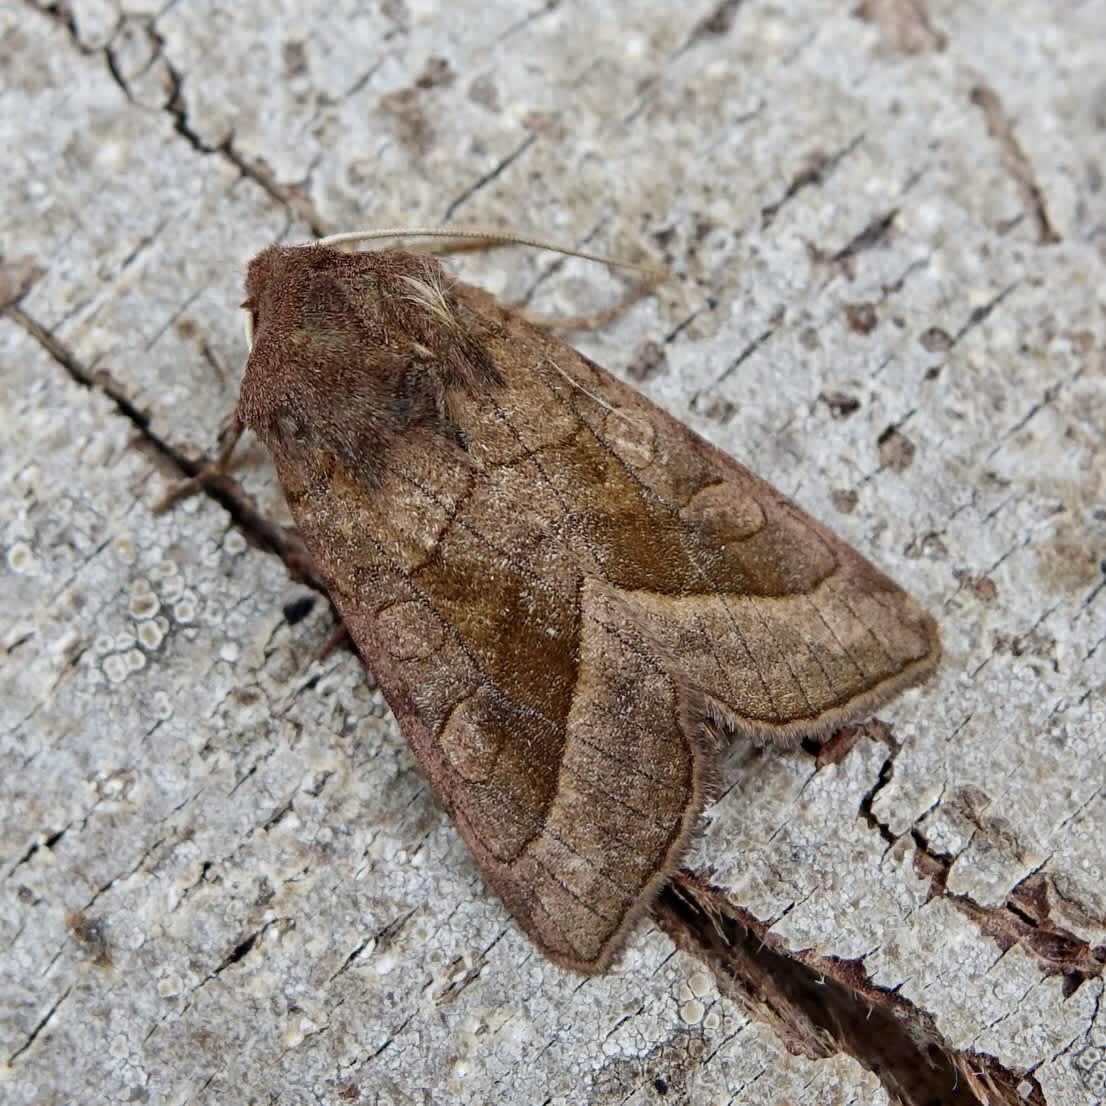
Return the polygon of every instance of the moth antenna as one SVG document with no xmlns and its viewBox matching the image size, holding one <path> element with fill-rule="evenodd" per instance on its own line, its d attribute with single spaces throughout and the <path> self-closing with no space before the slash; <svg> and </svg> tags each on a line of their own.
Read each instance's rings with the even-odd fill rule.
<svg viewBox="0 0 1106 1106">
<path fill-rule="evenodd" d="M 316 240 L 315 245 L 327 247 L 386 238 L 415 237 L 478 239 L 493 243 L 521 245 L 549 251 L 643 273 L 662 280 L 674 278 L 676 274 L 670 270 L 655 266 L 610 257 L 560 245 L 550 241 L 522 235 L 510 234 L 494 230 L 447 227 L 408 227 L 370 228 L 365 230 L 335 234 Z"/>
<path fill-rule="evenodd" d="M 659 277 L 649 277 L 641 281 L 618 302 L 606 308 L 588 315 L 567 316 L 533 311 L 528 308 L 516 307 L 515 310 L 520 317 L 537 326 L 547 329 L 567 329 L 585 331 L 599 330 L 628 311 L 631 307 L 654 290 L 661 281 Z M 687 291 L 682 284 L 681 291 Z"/>
</svg>

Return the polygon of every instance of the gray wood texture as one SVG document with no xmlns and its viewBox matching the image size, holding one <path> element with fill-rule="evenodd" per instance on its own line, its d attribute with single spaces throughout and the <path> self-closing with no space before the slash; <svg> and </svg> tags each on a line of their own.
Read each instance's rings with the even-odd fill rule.
<svg viewBox="0 0 1106 1106">
<path fill-rule="evenodd" d="M 1106 8 L 1100 0 L 645 3 L 307 3 L 0 0 L 0 304 L 0 1096 L 5 1102 L 294 1103 L 988 1103 L 1081 1106 L 1106 1098 L 1106 771 Z M 348 652 L 312 659 L 333 626 L 327 601 L 295 576 L 298 548 L 263 450 L 250 444 L 218 491 L 155 517 L 156 498 L 210 454 L 235 398 L 245 345 L 238 306 L 244 262 L 262 245 L 362 226 L 443 222 L 524 230 L 620 256 L 669 264 L 683 274 L 608 328 L 572 341 L 778 486 L 889 572 L 939 617 L 947 653 L 938 678 L 822 750 L 779 755 L 736 742 L 722 763 L 722 789 L 675 885 L 608 975 L 584 981 L 541 960 L 491 893 L 425 784 L 371 681 Z M 617 299 L 627 282 L 600 267 L 521 249 L 453 258 L 457 273 L 507 299 L 558 313 L 586 313 Z"/>
</svg>

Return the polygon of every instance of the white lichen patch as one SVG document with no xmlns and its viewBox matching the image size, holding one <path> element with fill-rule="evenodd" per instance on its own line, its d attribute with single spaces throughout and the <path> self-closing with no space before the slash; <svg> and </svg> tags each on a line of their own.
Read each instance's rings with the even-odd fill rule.
<svg viewBox="0 0 1106 1106">
<path fill-rule="evenodd" d="M 319 1031 L 319 1025 L 304 1012 L 295 1010 L 290 1013 L 288 1022 L 283 1037 L 284 1043 L 287 1048 L 295 1048 L 302 1044 L 307 1037 Z"/>
<path fill-rule="evenodd" d="M 157 988 L 158 994 L 163 998 L 173 998 L 180 994 L 184 986 L 184 982 L 178 974 L 174 973 L 169 973 L 158 981 Z"/>
<path fill-rule="evenodd" d="M 138 580 L 132 589 L 132 593 L 129 605 L 129 613 L 137 620 L 150 619 L 158 610 L 161 604 L 158 598 L 152 591 L 147 580 Z"/>
<path fill-rule="evenodd" d="M 137 554 L 135 543 L 132 537 L 128 535 L 122 535 L 115 540 L 112 544 L 112 550 L 118 560 L 123 564 L 129 566 L 134 564 Z"/>
<path fill-rule="evenodd" d="M 194 597 L 190 595 L 186 595 L 175 603 L 173 607 L 173 614 L 174 618 L 178 623 L 186 625 L 192 623 L 195 619 L 197 615 L 197 606 Z"/>
<path fill-rule="evenodd" d="M 32 550 L 27 543 L 20 541 L 9 547 L 7 554 L 7 562 L 10 569 L 14 572 L 22 574 L 29 574 L 35 570 L 35 560 Z"/>
<path fill-rule="evenodd" d="M 142 622 L 138 629 L 138 639 L 140 644 L 151 653 L 160 647 L 169 629 L 169 623 L 163 616 Z"/>
<path fill-rule="evenodd" d="M 127 798 L 134 786 L 135 782 L 134 776 L 129 772 L 119 770 L 103 775 L 93 781 L 93 785 L 99 798 L 111 801 L 121 801 Z"/>
<path fill-rule="evenodd" d="M 375 957 L 371 961 L 371 966 L 378 976 L 385 977 L 392 973 L 398 964 L 394 955 L 388 952 L 385 952 L 380 955 Z"/>
<path fill-rule="evenodd" d="M 240 531 L 236 529 L 233 529 L 228 531 L 223 541 L 223 548 L 226 553 L 232 556 L 237 556 L 246 551 L 248 544 Z"/>
<path fill-rule="evenodd" d="M 117 684 L 122 683 L 129 673 L 129 667 L 121 654 L 112 654 L 106 658 L 103 664 L 103 672 L 110 682 Z"/>
<path fill-rule="evenodd" d="M 702 999 L 714 990 L 713 978 L 706 971 L 697 971 L 687 981 L 688 988 L 693 996 L 697 998 Z"/>
<path fill-rule="evenodd" d="M 164 603 L 171 603 L 177 600 L 186 592 L 186 582 L 183 576 L 178 574 L 163 577 L 155 574 L 156 590 Z"/>
<path fill-rule="evenodd" d="M 168 693 L 163 690 L 158 690 L 147 701 L 149 711 L 156 720 L 165 721 L 172 717 L 173 711 L 173 705 Z"/>
</svg>

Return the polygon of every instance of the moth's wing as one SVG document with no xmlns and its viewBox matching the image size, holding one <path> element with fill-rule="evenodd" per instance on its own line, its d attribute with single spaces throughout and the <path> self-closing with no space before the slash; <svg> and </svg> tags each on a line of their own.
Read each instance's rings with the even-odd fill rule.
<svg viewBox="0 0 1106 1106">
<path fill-rule="evenodd" d="M 693 595 L 665 595 L 653 590 L 637 591 L 627 598 L 650 637 L 678 660 L 678 669 L 707 694 L 715 714 L 734 730 L 787 743 L 822 734 L 867 714 L 932 673 L 941 652 L 935 621 L 905 592 L 853 550 L 746 472 L 718 463 L 727 480 L 691 500 L 680 513 L 696 534 L 711 533 L 718 527 L 714 512 L 735 500 L 746 510 L 755 503 L 763 515 L 755 530 L 716 560 L 702 558 L 711 587 Z M 743 555 L 752 546 L 757 547 L 757 561 L 767 566 L 763 589 L 736 590 L 732 581 L 751 573 Z M 785 574 L 786 592 L 775 588 L 777 572 Z"/>
<path fill-rule="evenodd" d="M 366 489 L 337 476 L 324 490 L 295 484 L 292 474 L 281 476 L 297 522 L 347 627 L 428 777 L 489 881 L 538 947 L 552 959 L 581 972 L 602 970 L 633 922 L 677 864 L 705 800 L 704 791 L 713 758 L 703 697 L 659 660 L 657 649 L 582 567 L 589 562 L 585 539 L 572 534 L 572 518 L 542 484 L 536 461 L 515 443 L 515 456 L 477 471 L 457 462 L 457 446 L 430 432 L 418 431 L 381 466 L 381 480 L 366 508 Z M 474 424 L 460 410 L 456 415 L 473 448 L 511 448 Z"/>
<path fill-rule="evenodd" d="M 634 923 L 676 867 L 704 805 L 715 751 L 704 732 L 705 703 L 661 666 L 630 621 L 582 618 L 569 709 L 564 720 L 537 716 L 501 690 L 479 682 L 460 696 L 437 733 L 427 730 L 425 712 L 397 704 L 396 716 L 489 882 L 543 954 L 567 967 L 589 973 L 604 969 Z M 581 590 L 582 612 L 602 600 Z"/>
<path fill-rule="evenodd" d="M 411 428 L 373 459 L 371 483 L 338 465 L 323 483 L 276 462 L 298 525 L 351 634 L 442 801 L 492 884 L 543 953 L 576 970 L 599 971 L 677 862 L 702 808 L 713 755 L 709 734 L 711 714 L 748 731 L 791 737 L 820 730 L 869 708 L 933 667 L 937 649 L 934 626 L 901 590 L 763 483 L 568 347 L 519 320 L 473 289 L 455 290 L 495 369 L 494 382 L 451 395 L 440 425 Z"/>
<path fill-rule="evenodd" d="M 713 714 L 735 730 L 788 743 L 824 732 L 869 712 L 934 670 L 941 652 L 936 622 L 897 584 L 760 478 L 568 346 L 533 329 L 529 333 L 547 410 L 560 409 L 592 437 L 595 458 L 592 478 L 606 493 L 596 500 L 591 522 L 608 568 L 607 579 L 636 625 L 670 661 L 670 669 L 706 695 Z M 559 474 L 564 494 L 581 476 L 569 466 Z"/>
</svg>

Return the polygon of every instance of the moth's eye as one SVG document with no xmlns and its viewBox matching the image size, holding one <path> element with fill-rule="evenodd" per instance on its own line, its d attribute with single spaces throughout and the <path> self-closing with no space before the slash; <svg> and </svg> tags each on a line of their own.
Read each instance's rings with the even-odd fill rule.
<svg viewBox="0 0 1106 1106">
<path fill-rule="evenodd" d="M 244 323 L 248 346 L 251 351 L 253 347 L 254 336 L 256 325 L 256 312 L 248 306 L 244 308 L 246 312 Z"/>
</svg>

